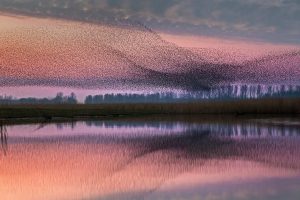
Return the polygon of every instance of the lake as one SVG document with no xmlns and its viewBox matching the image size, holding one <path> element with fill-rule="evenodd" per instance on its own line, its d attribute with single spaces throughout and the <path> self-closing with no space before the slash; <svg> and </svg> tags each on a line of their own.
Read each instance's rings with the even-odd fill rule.
<svg viewBox="0 0 300 200">
<path fill-rule="evenodd" d="M 153 117 L 143 118 L 122 118 L 114 120 L 90 120 L 73 122 L 16 124 L 1 124 L 0 169 L 0 200 L 20 199 L 27 200 L 43 199 L 47 200 L 86 199 L 185 199 L 202 199 L 206 200 L 221 199 L 227 200 L 242 199 L 273 199 L 298 200 L 300 196 L 300 119 L 294 118 L 246 118 L 240 119 L 232 117 L 187 117 L 183 116 L 171 117 Z"/>
</svg>

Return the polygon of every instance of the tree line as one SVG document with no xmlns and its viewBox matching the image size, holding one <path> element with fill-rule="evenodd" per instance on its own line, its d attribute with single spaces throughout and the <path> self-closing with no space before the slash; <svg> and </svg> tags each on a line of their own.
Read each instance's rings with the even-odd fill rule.
<svg viewBox="0 0 300 200">
<path fill-rule="evenodd" d="M 206 100 L 215 100 L 238 99 L 252 99 L 276 97 L 289 98 L 300 97 L 300 86 L 274 85 L 267 86 L 263 85 L 230 85 L 194 92 L 163 92 L 140 94 L 124 93 L 92 95 L 86 96 L 84 103 L 87 104 L 99 104 L 122 103 L 156 103 L 179 102 L 188 102 Z M 75 94 L 65 95 L 60 92 L 53 98 L 36 98 L 32 97 L 26 98 L 14 98 L 11 96 L 0 96 L 0 104 L 78 104 L 78 101 Z"/>
<path fill-rule="evenodd" d="M 87 96 L 85 100 L 85 104 L 120 103 L 153 103 L 176 102 L 187 102 L 203 100 L 215 100 L 238 99 L 256 99 L 261 98 L 280 97 L 284 97 L 288 98 L 293 97 L 300 97 L 300 86 L 273 85 L 268 86 L 260 85 L 230 85 L 228 86 L 224 86 L 201 91 L 193 92 L 176 93 L 172 92 L 168 92 L 147 94 L 114 94 L 96 95 L 92 96 L 92 95 Z"/>
<path fill-rule="evenodd" d="M 77 104 L 78 102 L 75 93 L 71 93 L 70 95 L 64 95 L 64 94 L 60 92 L 53 98 L 36 98 L 32 97 L 24 98 L 15 98 L 11 96 L 0 96 L 0 104 L 8 104 L 6 105 L 15 104 Z"/>
</svg>

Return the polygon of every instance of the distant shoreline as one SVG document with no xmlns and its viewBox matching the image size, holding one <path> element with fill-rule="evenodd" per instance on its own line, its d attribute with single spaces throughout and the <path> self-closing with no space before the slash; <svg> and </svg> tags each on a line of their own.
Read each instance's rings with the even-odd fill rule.
<svg viewBox="0 0 300 200">
<path fill-rule="evenodd" d="M 220 115 L 228 115 L 240 117 L 246 115 L 280 115 L 300 115 L 300 98 L 270 98 L 265 99 L 237 100 L 209 101 L 186 103 L 146 103 L 124 104 L 100 104 L 94 105 L 78 104 L 70 105 L 66 104 L 52 105 L 0 105 L 0 120 L 19 120 L 26 119 L 51 120 L 56 119 L 60 120 L 71 119 L 87 119 L 91 118 L 108 119 L 126 117 L 132 117 L 156 115 L 211 115 L 215 116 Z"/>
</svg>

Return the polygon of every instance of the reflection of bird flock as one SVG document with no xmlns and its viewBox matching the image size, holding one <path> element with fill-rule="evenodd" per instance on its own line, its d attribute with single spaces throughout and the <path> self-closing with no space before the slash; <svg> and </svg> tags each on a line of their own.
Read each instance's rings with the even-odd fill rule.
<svg viewBox="0 0 300 200">
<path fill-rule="evenodd" d="M 78 25 L 61 26 L 29 27 L 20 30 L 16 33 L 10 33 L 15 38 L 8 38 L 15 44 L 25 45 L 28 49 L 21 53 L 10 49 L 6 56 L 6 61 L 0 61 L 0 69 L 5 70 L 5 74 L 0 78 L 0 85 L 42 85 L 99 88 L 107 88 L 116 89 L 120 88 L 135 89 L 164 88 L 181 89 L 189 91 L 198 91 L 220 86 L 239 83 L 244 84 L 275 84 L 298 85 L 300 78 L 300 51 L 293 51 L 278 55 L 272 55 L 238 64 L 227 61 L 210 62 L 206 58 L 206 52 L 195 51 L 177 46 L 162 39 L 157 33 L 141 23 L 130 20 L 121 20 L 117 23 L 109 21 L 99 26 L 89 25 L 84 26 Z M 40 1 L 36 10 L 49 8 L 49 3 L 54 16 L 61 16 L 55 12 L 55 8 L 62 7 L 58 1 Z M 9 7 L 11 1 L 3 1 L 1 5 Z M 29 39 L 33 34 L 41 41 Z M 66 41 L 61 41 L 60 35 L 65 35 Z M 31 54 L 26 53 L 31 49 L 38 51 Z M 42 52 L 48 49 L 52 52 Z M 18 58 L 19 54 L 26 56 Z M 9 56 L 13 55 L 14 59 Z"/>
</svg>

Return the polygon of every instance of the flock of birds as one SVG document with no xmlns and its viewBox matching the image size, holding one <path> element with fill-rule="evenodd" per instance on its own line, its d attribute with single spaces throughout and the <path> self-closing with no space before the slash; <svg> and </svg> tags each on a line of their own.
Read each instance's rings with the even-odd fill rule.
<svg viewBox="0 0 300 200">
<path fill-rule="evenodd" d="M 212 62 L 206 58 L 207 52 L 180 47 L 163 39 L 160 35 L 140 22 L 127 20 L 125 24 L 103 24 L 81 23 L 70 21 L 58 21 L 54 22 L 43 19 L 41 23 L 24 23 L 9 31 L 0 33 L 0 41 L 2 45 L 0 49 L 0 86 L 7 86 L 32 85 L 61 86 L 66 87 L 118 89 L 123 88 L 132 89 L 167 88 L 191 91 L 205 90 L 214 87 L 236 83 L 283 84 L 299 84 L 300 76 L 300 50 L 295 50 L 280 54 L 273 54 L 260 58 L 240 63 L 218 60 L 218 62 Z"/>
</svg>

